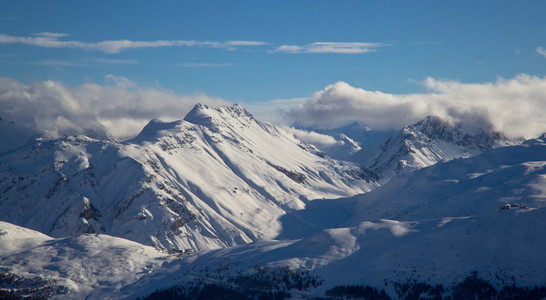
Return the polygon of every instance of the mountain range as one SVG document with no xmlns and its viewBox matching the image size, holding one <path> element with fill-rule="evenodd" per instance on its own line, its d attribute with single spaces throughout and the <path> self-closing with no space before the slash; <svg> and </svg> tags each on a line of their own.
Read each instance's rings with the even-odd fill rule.
<svg viewBox="0 0 546 300">
<path fill-rule="evenodd" d="M 276 238 L 283 229 L 278 218 L 294 210 L 303 209 L 308 202 L 314 199 L 344 197 L 366 192 L 379 185 L 380 177 L 352 163 L 339 161 L 324 157 L 316 148 L 302 143 L 291 134 L 271 125 L 256 120 L 240 106 L 225 107 L 216 109 L 198 104 L 183 120 L 166 123 L 153 119 L 137 137 L 125 142 L 95 139 L 81 135 L 36 142 L 0 157 L 0 202 L 1 220 L 30 228 L 55 237 L 61 237 L 78 233 L 102 233 L 125 238 L 164 249 L 191 250 L 203 250 L 244 244 L 258 240 Z"/>
<path fill-rule="evenodd" d="M 50 140 L 37 139 L 25 146 L 0 155 L 0 296 L 19 296 L 102 299 L 148 297 L 211 298 L 215 293 L 235 299 L 265 297 L 348 297 L 356 295 L 378 298 L 491 297 L 512 299 L 546 296 L 546 254 L 545 216 L 546 184 L 546 135 L 529 141 L 512 140 L 488 128 L 470 128 L 430 117 L 402 129 L 383 142 L 348 155 L 350 161 L 335 160 L 324 150 L 300 141 L 292 132 L 258 121 L 240 106 L 213 108 L 198 104 L 183 120 L 173 122 L 151 121 L 136 138 L 122 142 L 79 135 Z"/>
</svg>

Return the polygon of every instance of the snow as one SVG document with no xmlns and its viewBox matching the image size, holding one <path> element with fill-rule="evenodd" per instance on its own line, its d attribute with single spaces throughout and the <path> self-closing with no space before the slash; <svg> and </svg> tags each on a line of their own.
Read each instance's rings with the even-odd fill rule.
<svg viewBox="0 0 546 300">
<path fill-rule="evenodd" d="M 546 236 L 543 231 L 546 226 L 546 141 L 543 137 L 504 147 L 492 146 L 500 140 L 487 135 L 462 145 L 452 138 L 456 132 L 433 119 L 427 120 L 436 126 L 405 133 L 419 139 L 408 139 L 415 155 L 389 156 L 416 170 L 398 173 L 388 182 L 359 180 L 358 166 L 319 155 L 319 150 L 298 140 L 292 133 L 256 120 L 240 106 L 215 109 L 199 104 L 181 121 L 171 122 L 151 121 L 136 138 L 122 143 L 77 136 L 38 142 L 0 156 L 0 245 L 0 271 L 28 278 L 47 278 L 69 290 L 56 298 L 96 299 L 145 297 L 156 289 L 203 280 L 221 284 L 231 276 L 252 272 L 257 266 L 304 268 L 325 281 L 319 288 L 300 293 L 323 297 L 326 290 L 337 285 L 361 284 L 392 289 L 392 282 L 418 281 L 448 285 L 463 279 L 474 271 L 496 286 L 515 284 L 519 286 L 543 285 L 546 280 Z M 384 143 L 384 155 L 398 153 L 397 143 Z M 420 134 L 435 132 L 435 139 Z M 510 203 L 510 210 L 500 208 Z"/>
<path fill-rule="evenodd" d="M 2 256 L 10 254 L 10 253 L 29 249 L 35 247 L 52 238 L 39 232 L 22 227 L 18 226 L 8 223 L 0 221 L 0 255 Z"/>
<path fill-rule="evenodd" d="M 104 235 L 88 234 L 56 239 L 45 235 L 4 222 L 0 222 L 0 231 L 4 233 L 0 240 L 0 265 L 3 272 L 15 273 L 20 276 L 33 277 L 37 275 L 50 279 L 56 280 L 58 284 L 69 288 L 69 293 L 58 297 L 67 298 L 107 299 L 118 298 L 125 293 L 122 288 L 137 281 L 142 277 L 146 276 L 164 263 L 174 260 L 167 253 L 148 246 L 127 240 Z"/>
<path fill-rule="evenodd" d="M 172 122 L 152 120 L 135 139 L 124 142 L 94 139 L 84 136 L 70 136 L 56 140 L 40 141 L 0 157 L 0 209 L 4 212 L 0 219 L 40 231 L 55 237 L 61 237 L 77 233 L 102 233 L 125 238 L 164 249 L 201 250 L 226 247 L 248 243 L 262 239 L 274 239 L 284 231 L 280 219 L 289 212 L 303 209 L 314 199 L 346 197 L 366 192 L 378 186 L 381 182 L 370 180 L 358 165 L 321 156 L 316 149 L 301 142 L 291 133 L 257 120 L 240 106 L 213 108 L 197 104 L 183 120 Z"/>
<path fill-rule="evenodd" d="M 412 125 L 407 126 L 388 139 L 382 144 L 370 149 L 364 149 L 354 154 L 351 160 L 357 162 L 370 169 L 388 178 L 423 168 L 439 162 L 453 159 L 470 157 L 494 148 L 518 144 L 519 140 L 509 140 L 500 133 L 487 129 L 472 128 L 462 125 L 454 126 L 435 116 L 430 116 L 425 119 Z"/>
<path fill-rule="evenodd" d="M 546 225 L 546 211 L 544 199 L 546 192 L 546 144 L 542 141 L 491 150 L 471 158 L 454 160 L 416 171 L 404 177 L 398 178 L 371 192 L 342 201 L 330 199 L 331 204 L 344 207 L 351 215 L 348 219 L 340 220 L 336 226 L 320 230 L 296 240 L 244 246 L 194 254 L 188 258 L 196 267 L 232 264 L 243 270 L 255 265 L 304 267 L 325 279 L 325 284 L 316 291 L 316 295 L 335 285 L 366 284 L 378 287 L 384 286 L 384 281 L 400 281 L 413 280 L 445 284 L 460 281 L 474 271 L 493 284 L 541 285 L 546 281 L 546 257 L 543 250 L 546 246 L 546 235 L 541 231 Z M 500 210 L 501 206 L 508 197 L 528 207 Z M 477 173 L 485 173 L 480 177 L 469 176 Z M 483 186 L 489 188 L 476 193 Z M 313 220 L 319 224 L 323 219 Z M 321 206 L 330 210 L 328 205 Z"/>
</svg>

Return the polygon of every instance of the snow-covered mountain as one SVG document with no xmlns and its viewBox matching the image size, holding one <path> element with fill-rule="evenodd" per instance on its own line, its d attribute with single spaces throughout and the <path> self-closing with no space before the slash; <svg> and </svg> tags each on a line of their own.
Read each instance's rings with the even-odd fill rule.
<svg viewBox="0 0 546 300">
<path fill-rule="evenodd" d="M 344 134 L 340 134 L 335 137 L 311 131 L 302 130 L 291 127 L 287 127 L 286 130 L 293 132 L 296 137 L 304 143 L 317 148 L 317 151 L 323 151 L 323 156 L 327 156 L 339 160 L 350 161 L 351 157 L 356 153 L 362 149 L 359 144 Z"/>
<path fill-rule="evenodd" d="M 0 237 L 8 241 L 0 244 L 0 270 L 16 276 L 14 282 L 28 283 L 31 278 L 42 275 L 43 285 L 63 296 L 75 298 L 144 297 L 152 290 L 178 286 L 166 292 L 198 292 L 204 290 L 226 292 L 287 291 L 293 296 L 308 296 L 343 295 L 343 286 L 354 286 L 353 290 L 369 293 L 384 291 L 386 296 L 408 299 L 423 297 L 481 298 L 522 299 L 545 297 L 546 239 L 546 135 L 517 145 L 493 149 L 469 158 L 454 159 L 398 177 L 368 193 L 344 199 L 318 200 L 309 202 L 305 209 L 291 212 L 302 220 L 321 224 L 315 232 L 297 239 L 260 241 L 251 244 L 175 256 L 127 241 L 102 235 L 84 235 L 63 239 L 55 239 L 0 222 Z M 112 275 L 104 278 L 96 266 L 106 263 L 104 273 Z M 280 221 L 290 223 L 291 219 L 285 214 Z M 102 253 L 105 259 L 97 259 L 97 253 Z M 35 267 L 31 261 L 39 262 Z"/>
<path fill-rule="evenodd" d="M 53 238 L 38 232 L 0 221 L 0 283 L 0 298 L 9 298 L 10 293 L 14 296 L 25 296 L 34 299 L 46 299 L 53 296 L 75 299 L 90 297 L 87 299 L 107 299 L 120 298 L 122 287 L 131 284 L 150 273 L 166 262 L 172 261 L 175 257 L 163 251 L 128 240 L 105 235 L 85 234 L 61 238 Z"/>
<path fill-rule="evenodd" d="M 342 135 L 348 137 L 362 148 L 372 148 L 382 143 L 388 138 L 396 133 L 396 130 L 390 129 L 376 129 L 357 121 L 351 123 L 340 127 L 328 128 L 320 128 L 313 126 L 306 126 L 302 124 L 294 124 L 295 129 L 311 131 L 331 136 L 337 139 Z"/>
<path fill-rule="evenodd" d="M 453 125 L 435 116 L 430 116 L 414 124 L 406 126 L 397 133 L 389 138 L 383 143 L 371 149 L 364 149 L 354 154 L 352 160 L 388 178 L 429 166 L 441 161 L 446 161 L 456 158 L 469 157 L 497 147 L 517 144 L 520 141 L 507 139 L 503 134 L 490 129 L 471 128 L 460 125 Z"/>
<path fill-rule="evenodd" d="M 320 151 L 299 141 L 293 134 L 255 119 L 240 106 L 213 108 L 198 104 L 182 121 L 167 122 L 152 120 L 137 137 L 124 143 L 80 135 L 51 140 L 42 140 L 0 156 L 0 220 L 27 227 L 55 237 L 62 237 L 78 233 L 105 233 L 161 248 L 184 250 L 200 250 L 239 245 L 263 239 L 272 239 L 289 230 L 281 224 L 280 218 L 297 210 L 303 209 L 315 199 L 344 197 L 367 192 L 379 185 L 377 176 L 351 163 L 341 162 L 323 156 Z M 309 230 L 295 220 L 299 230 Z"/>
</svg>

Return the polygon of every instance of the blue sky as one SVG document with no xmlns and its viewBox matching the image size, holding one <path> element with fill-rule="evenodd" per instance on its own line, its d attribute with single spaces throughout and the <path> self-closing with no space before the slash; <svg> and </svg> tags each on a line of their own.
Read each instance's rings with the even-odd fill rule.
<svg viewBox="0 0 546 300">
<path fill-rule="evenodd" d="M 427 79 L 470 84 L 497 84 L 498 78 L 512 79 L 521 74 L 542 79 L 546 74 L 546 1 L 298 1 L 34 1 L 0 1 L 0 76 L 28 85 L 49 80 L 74 88 L 90 82 L 104 87 L 112 84 L 112 77 L 128 82 L 134 88 L 149 88 L 168 91 L 180 95 L 204 94 L 211 98 L 245 104 L 255 109 L 276 99 L 309 99 L 329 86 L 341 81 L 352 87 L 396 95 L 431 93 L 431 87 L 423 83 Z"/>
<path fill-rule="evenodd" d="M 0 43 L 0 75 L 26 82 L 46 80 L 57 80 L 73 85 L 89 82 L 103 83 L 107 74 L 125 77 L 140 84 L 156 85 L 179 92 L 188 93 L 199 91 L 235 102 L 248 102 L 308 96 L 330 84 L 341 81 L 366 89 L 397 93 L 422 91 L 423 87 L 416 83 L 428 77 L 474 82 L 493 81 L 497 76 L 512 77 L 519 73 L 542 76 L 546 71 L 546 58 L 537 52 L 537 47 L 546 47 L 546 2 L 540 1 L 237 1 L 23 1 L 1 1 L 0 6 L 0 34 L 16 37 L 38 37 L 40 33 L 59 33 L 58 40 L 91 43 L 120 40 L 139 41 L 208 41 L 222 43 L 233 41 L 251 41 L 265 43 L 261 45 L 228 47 L 176 46 L 125 49 L 113 54 L 100 49 L 70 48 L 48 48 L 20 43 Z M 318 42 L 370 43 L 379 45 L 366 52 L 354 54 L 336 53 L 291 53 L 274 51 L 284 45 L 303 46 Z"/>
</svg>

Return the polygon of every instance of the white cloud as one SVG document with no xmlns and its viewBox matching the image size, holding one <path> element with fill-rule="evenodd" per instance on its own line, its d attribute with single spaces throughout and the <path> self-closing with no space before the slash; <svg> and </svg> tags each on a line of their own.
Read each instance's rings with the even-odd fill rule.
<svg viewBox="0 0 546 300">
<path fill-rule="evenodd" d="M 407 94 L 399 95 L 361 89 L 353 87 L 343 82 L 333 84 L 318 92 L 309 100 L 297 108 L 291 109 L 285 114 L 290 120 L 323 126 L 333 126 L 356 120 L 377 128 L 399 128 L 417 121 L 429 115 L 437 115 L 452 122 L 481 127 L 491 125 L 510 136 L 535 137 L 546 131 L 546 87 L 546 77 L 543 78 L 522 74 L 510 79 L 499 79 L 491 83 L 471 84 L 427 78 L 423 83 L 431 92 L 422 94 Z"/>
<path fill-rule="evenodd" d="M 292 127 L 284 126 L 283 129 L 294 134 L 297 138 L 307 144 L 312 144 L 319 147 L 330 146 L 338 144 L 337 140 L 331 136 L 326 135 L 315 132 L 296 129 Z"/>
<path fill-rule="evenodd" d="M 300 53 L 305 52 L 305 48 L 301 46 L 293 45 L 284 45 L 280 46 L 273 51 L 270 52 L 273 53 L 278 52 L 293 53 Z"/>
<path fill-rule="evenodd" d="M 65 33 L 58 33 L 46 32 L 42 32 L 40 33 L 36 33 L 33 35 L 38 36 L 39 36 L 51 38 L 59 38 L 66 37 L 69 35 Z"/>
<path fill-rule="evenodd" d="M 42 66 L 65 67 L 82 67 L 87 68 L 100 67 L 106 65 L 131 65 L 138 64 L 138 61 L 134 60 L 126 59 L 117 59 L 95 58 L 85 58 L 87 59 L 71 60 L 44 60 L 31 63 L 37 65 Z"/>
<path fill-rule="evenodd" d="M 47 48 L 75 48 L 79 49 L 100 51 L 108 53 L 118 53 L 128 49 L 143 48 L 174 47 L 198 47 L 221 48 L 232 50 L 236 47 L 251 46 L 257 46 L 266 45 L 267 43 L 259 41 L 229 41 L 225 42 L 209 41 L 177 40 L 138 41 L 124 40 L 111 40 L 92 43 L 88 43 L 79 41 L 65 41 L 60 39 L 69 35 L 62 33 L 56 33 L 44 32 L 39 33 L 34 36 L 27 37 L 13 36 L 4 34 L 0 34 L 0 44 L 23 44 Z"/>
<path fill-rule="evenodd" d="M 545 57 L 546 57 L 546 49 L 545 49 L 542 47 L 537 47 L 536 49 L 537 53 Z"/>
<path fill-rule="evenodd" d="M 252 113 L 254 117 L 261 121 L 270 123 L 278 125 L 288 125 L 292 122 L 286 116 L 287 112 L 293 109 L 300 107 L 304 103 L 308 101 L 308 98 L 293 98 L 291 99 L 278 99 L 262 102 L 241 103 L 247 110 Z"/>
<path fill-rule="evenodd" d="M 383 43 L 372 43 L 350 42 L 314 42 L 316 43 L 307 44 L 302 46 L 294 45 L 283 45 L 276 48 L 272 53 L 278 52 L 291 53 L 326 53 L 349 54 L 358 54 L 371 52 L 375 52 L 377 48 L 388 46 L 391 44 Z"/>
<path fill-rule="evenodd" d="M 154 118 L 158 118 L 166 121 L 182 119 L 189 110 L 197 103 L 203 103 L 214 106 L 228 104 L 226 101 L 202 94 L 186 95 L 179 95 L 167 90 L 139 87 L 126 78 L 119 76 L 107 75 L 112 85 L 84 84 L 77 87 L 68 87 L 59 82 L 53 81 L 38 82 L 30 85 L 26 85 L 10 78 L 0 78 L 0 117 L 4 120 L 25 127 L 29 132 L 44 134 L 49 137 L 56 137 L 68 134 L 78 134 L 92 131 L 100 135 L 104 135 L 106 130 L 117 138 L 131 137 L 137 134 L 147 122 Z"/>
</svg>

